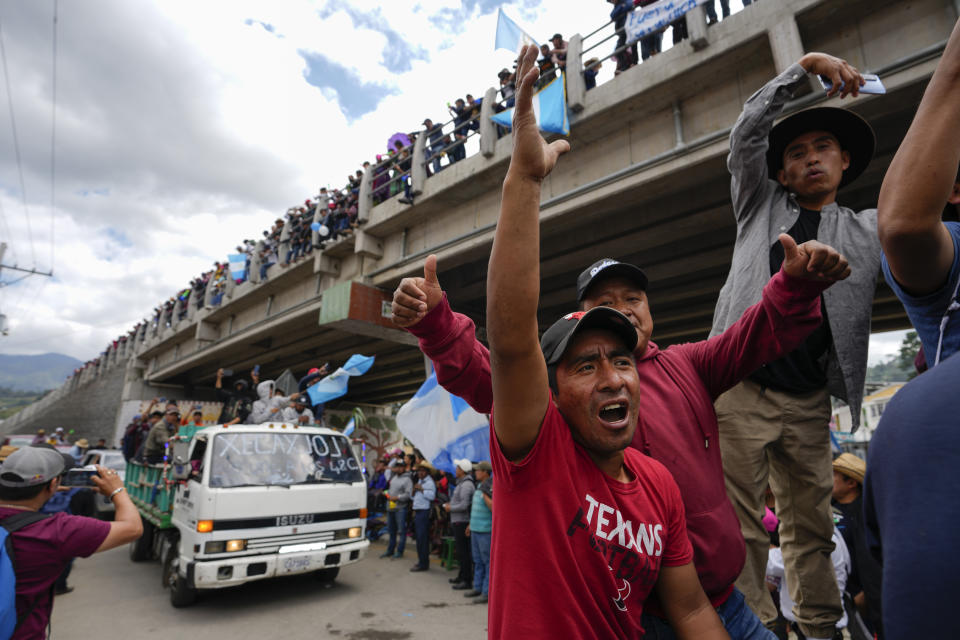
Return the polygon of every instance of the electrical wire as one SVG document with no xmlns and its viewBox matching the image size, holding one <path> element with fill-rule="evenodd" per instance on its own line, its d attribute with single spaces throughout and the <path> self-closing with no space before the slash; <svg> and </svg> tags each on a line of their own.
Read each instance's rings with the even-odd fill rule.
<svg viewBox="0 0 960 640">
<path fill-rule="evenodd" d="M 20 154 L 11 88 L 2 30 L 2 20 L 0 20 L 0 60 L 2 60 L 2 64 L 10 114 L 11 127 L 15 153 L 18 169 L 20 185 L 31 253 L 32 266 L 36 268 L 36 260 L 32 229 L 23 173 L 21 154 Z"/>
<path fill-rule="evenodd" d="M 53 0 L 52 51 L 52 97 L 51 120 L 50 171 L 50 258 L 49 271 L 53 273 L 55 254 L 55 203 L 56 165 L 55 161 L 56 137 L 57 82 L 57 52 L 58 0 Z"/>
</svg>

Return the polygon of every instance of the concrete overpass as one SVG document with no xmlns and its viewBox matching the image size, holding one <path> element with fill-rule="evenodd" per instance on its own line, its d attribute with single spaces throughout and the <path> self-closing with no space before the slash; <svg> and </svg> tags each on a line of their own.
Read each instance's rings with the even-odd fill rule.
<svg viewBox="0 0 960 640">
<path fill-rule="evenodd" d="M 845 58 L 862 71 L 880 74 L 888 90 L 887 96 L 827 101 L 821 90 L 812 90 L 788 106 L 788 112 L 821 103 L 852 109 L 868 119 L 878 135 L 877 153 L 867 172 L 839 195 L 843 203 L 857 209 L 875 206 L 882 177 L 903 136 L 960 11 L 960 0 L 764 0 L 707 29 L 700 8 L 688 16 L 691 38 L 586 93 L 580 72 L 583 59 L 613 49 L 610 41 L 590 50 L 599 37 L 570 39 L 567 82 L 572 150 L 545 182 L 541 207 L 541 326 L 573 307 L 575 275 L 598 257 L 609 256 L 643 265 L 650 277 L 650 297 L 655 319 L 654 340 L 663 345 L 706 337 L 716 298 L 728 269 L 735 232 L 725 160 L 729 132 L 746 98 L 807 51 L 820 50 Z M 146 327 L 133 343 L 109 354 L 101 368 L 67 384 L 79 388 L 113 367 L 126 367 L 122 398 L 129 401 L 155 395 L 158 385 L 169 396 L 202 399 L 220 365 L 242 371 L 258 363 L 269 378 L 290 367 L 297 375 L 322 362 L 342 363 L 353 352 L 377 355 L 377 363 L 367 375 L 353 381 L 344 402 L 382 404 L 408 398 L 424 379 L 424 361 L 409 335 L 390 326 L 385 305 L 400 278 L 420 273 L 425 255 L 438 254 L 440 279 L 454 308 L 473 317 L 483 337 L 486 266 L 498 211 L 500 186 L 509 161 L 512 136 L 499 137 L 489 118 L 497 96 L 492 88 L 486 93 L 479 135 L 480 152 L 428 178 L 423 135 L 416 143 L 411 177 L 416 203 L 410 207 L 393 198 L 373 207 L 371 169 L 363 179 L 359 217 L 364 224 L 355 234 L 288 268 L 272 267 L 265 282 L 247 282 L 228 291 L 219 307 L 191 308 L 186 318 L 167 327 Z M 876 332 L 909 326 L 900 304 L 881 281 L 876 292 L 873 327 Z"/>
</svg>

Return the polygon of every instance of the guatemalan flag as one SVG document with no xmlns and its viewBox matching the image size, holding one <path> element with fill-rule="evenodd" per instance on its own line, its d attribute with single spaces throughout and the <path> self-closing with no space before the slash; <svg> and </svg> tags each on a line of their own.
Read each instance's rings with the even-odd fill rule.
<svg viewBox="0 0 960 640">
<path fill-rule="evenodd" d="M 435 372 L 425 382 L 411 400 L 404 404 L 397 414 L 396 422 L 403 435 L 415 445 L 432 465 L 445 472 L 454 473 L 454 459 L 465 458 L 472 461 L 489 460 L 489 422 L 487 417 L 474 411 L 463 399 L 449 393 L 438 384 Z"/>
<path fill-rule="evenodd" d="M 228 254 L 228 260 L 231 277 L 235 280 L 244 280 L 246 276 L 246 256 L 243 254 Z"/>
<path fill-rule="evenodd" d="M 561 74 L 534 95 L 532 103 L 537 122 L 541 131 L 570 135 L 570 131 L 565 94 L 565 75 Z M 511 128 L 514 108 L 509 108 L 491 117 L 494 122 L 507 128 Z"/>
<path fill-rule="evenodd" d="M 523 45 L 532 44 L 537 45 L 536 41 L 518 25 L 503 12 L 502 8 L 499 8 L 495 44 L 495 49 L 507 49 L 517 54 Z"/>
<path fill-rule="evenodd" d="M 307 389 L 307 393 L 313 405 L 323 404 L 328 401 L 346 395 L 348 388 L 348 381 L 350 377 L 365 374 L 373 365 L 376 356 L 365 356 L 358 354 L 353 354 L 344 365 L 335 371 Z"/>
</svg>

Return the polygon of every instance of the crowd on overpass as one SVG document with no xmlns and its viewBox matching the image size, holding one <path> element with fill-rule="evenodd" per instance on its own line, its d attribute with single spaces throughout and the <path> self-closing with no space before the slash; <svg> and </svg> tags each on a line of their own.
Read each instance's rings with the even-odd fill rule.
<svg viewBox="0 0 960 640">
<path fill-rule="evenodd" d="M 389 139 L 387 153 L 377 155 L 374 162 L 365 161 L 341 188 L 321 188 L 318 194 L 304 200 L 304 204 L 292 206 L 267 229 L 260 240 L 246 239 L 236 247 L 236 253 L 246 256 L 243 273 L 233 274 L 226 262 L 214 262 L 213 267 L 195 278 L 185 287 L 154 308 L 152 314 L 112 341 L 99 356 L 88 361 L 74 371 L 73 377 L 88 369 L 95 369 L 114 352 L 125 349 L 128 343 L 145 340 L 148 332 L 160 331 L 188 317 L 191 309 L 215 308 L 223 302 L 229 282 L 240 284 L 250 279 L 252 265 L 256 264 L 260 282 L 265 281 L 272 266 L 286 267 L 308 258 L 312 253 L 351 235 L 364 221 L 358 218 L 361 183 L 367 170 L 372 168 L 371 191 L 373 204 L 379 204 L 399 195 L 401 203 L 412 204 L 413 196 L 410 190 L 413 146 L 420 135 L 425 136 L 427 174 L 432 176 L 466 157 L 466 141 L 479 131 L 480 111 L 483 99 L 467 94 L 446 105 L 451 119 L 443 124 L 426 117 L 422 124 L 423 129 L 397 134 Z M 611 59 L 615 61 L 617 74 L 660 51 L 661 31 L 640 40 L 642 55 L 638 58 L 637 43 L 628 43 L 624 25 L 627 14 L 650 4 L 655 0 L 607 0 L 615 6 L 610 15 L 618 38 Z M 566 69 L 567 40 L 557 32 L 541 45 L 537 64 L 540 70 L 539 86 L 545 85 Z M 516 84 L 516 63 L 512 69 L 503 68 L 498 74 L 499 99 L 494 108 L 496 113 L 513 106 Z M 602 62 L 598 57 L 585 61 L 584 72 L 587 89 L 594 88 Z M 686 36 L 685 17 L 671 25 L 675 44 Z M 705 3 L 708 25 L 718 21 L 714 0 Z M 723 19 L 730 15 L 730 0 L 719 0 Z M 507 131 L 498 125 L 497 135 L 504 135 Z M 752 0 L 743 0 L 744 6 L 750 5 Z"/>
</svg>

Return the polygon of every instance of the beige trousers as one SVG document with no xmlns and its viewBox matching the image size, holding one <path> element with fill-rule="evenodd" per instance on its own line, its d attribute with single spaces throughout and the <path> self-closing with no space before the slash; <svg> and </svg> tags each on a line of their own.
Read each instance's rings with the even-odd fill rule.
<svg viewBox="0 0 960 640">
<path fill-rule="evenodd" d="M 745 566 L 736 583 L 751 608 L 767 626 L 776 619 L 776 610 L 765 582 L 765 572 L 770 541 L 761 519 L 764 514 L 765 493 L 768 482 L 775 497 L 787 586 L 794 603 L 794 614 L 804 635 L 817 638 L 832 638 L 836 623 L 842 615 L 841 601 L 831 560 L 833 523 L 830 503 L 832 491 L 832 465 L 828 423 L 831 411 L 829 394 L 825 389 L 805 394 L 791 394 L 765 389 L 750 381 L 744 381 L 718 398 L 716 404 L 727 493 L 737 512 L 747 549 Z"/>
</svg>

